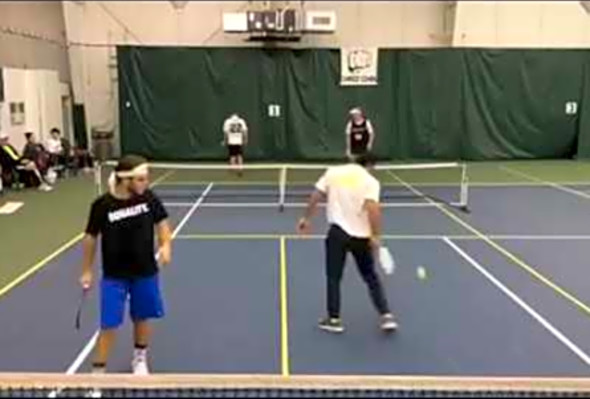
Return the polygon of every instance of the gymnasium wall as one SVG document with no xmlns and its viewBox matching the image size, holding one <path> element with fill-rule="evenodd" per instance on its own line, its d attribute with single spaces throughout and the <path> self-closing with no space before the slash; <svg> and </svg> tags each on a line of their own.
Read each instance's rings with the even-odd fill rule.
<svg viewBox="0 0 590 399">
<path fill-rule="evenodd" d="M 307 36 L 297 47 L 338 49 L 343 46 L 374 45 L 384 48 L 418 48 L 422 49 L 454 47 L 529 48 L 590 48 L 590 18 L 577 1 L 547 1 L 543 2 L 513 1 L 462 2 L 448 1 L 398 1 L 392 2 L 370 1 L 307 1 L 306 8 L 335 10 L 338 20 L 338 30 L 332 35 Z M 168 1 L 151 2 L 89 1 L 63 2 L 68 38 L 70 42 L 70 61 L 76 101 L 86 103 L 87 125 L 92 129 L 119 131 L 118 83 L 116 45 L 219 47 L 256 47 L 260 45 L 243 42 L 243 37 L 226 35 L 222 32 L 221 17 L 223 12 L 243 10 L 260 2 L 235 1 L 217 2 L 205 1 L 189 2 L 183 10 L 175 10 Z M 292 1 L 294 7 L 302 2 Z"/>
<path fill-rule="evenodd" d="M 66 31 L 62 5 L 61 1 L 1 1 L 0 6 L 0 66 L 25 69 L 41 69 L 58 71 L 60 82 L 70 82 L 70 74 L 66 44 Z"/>
<path fill-rule="evenodd" d="M 70 96 L 69 83 L 71 79 L 68 58 L 66 32 L 62 5 L 61 1 L 1 1 L 0 6 L 0 65 L 2 77 L 1 81 L 4 98 L 0 100 L 0 130 L 9 135 L 12 143 L 20 150 L 24 143 L 24 132 L 29 131 L 35 132 L 40 140 L 44 140 L 52 127 L 59 127 L 65 135 L 69 134 L 69 119 L 63 108 L 63 98 Z M 25 108 L 25 119 L 23 123 L 12 123 L 10 112 L 10 103 L 23 103 Z"/>
</svg>

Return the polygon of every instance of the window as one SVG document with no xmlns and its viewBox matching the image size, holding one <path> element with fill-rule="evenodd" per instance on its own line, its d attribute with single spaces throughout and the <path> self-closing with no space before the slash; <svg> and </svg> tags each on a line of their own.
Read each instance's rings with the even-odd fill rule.
<svg viewBox="0 0 590 399">
<path fill-rule="evenodd" d="M 25 105 L 22 101 L 17 103 L 10 103 L 10 111 L 11 123 L 13 126 L 22 125 L 25 123 Z"/>
</svg>

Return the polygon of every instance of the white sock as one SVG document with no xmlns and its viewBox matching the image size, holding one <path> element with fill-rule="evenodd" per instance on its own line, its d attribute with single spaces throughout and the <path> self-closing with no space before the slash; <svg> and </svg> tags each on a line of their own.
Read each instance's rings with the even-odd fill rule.
<svg viewBox="0 0 590 399">
<path fill-rule="evenodd" d="M 145 361 L 147 358 L 147 348 L 141 348 L 143 349 L 137 348 L 134 349 L 134 354 L 133 358 L 138 361 Z"/>
<path fill-rule="evenodd" d="M 95 366 L 93 366 L 92 369 L 92 374 L 99 375 L 105 374 L 106 372 L 106 367 L 104 366 L 99 366 L 101 367 Z"/>
</svg>

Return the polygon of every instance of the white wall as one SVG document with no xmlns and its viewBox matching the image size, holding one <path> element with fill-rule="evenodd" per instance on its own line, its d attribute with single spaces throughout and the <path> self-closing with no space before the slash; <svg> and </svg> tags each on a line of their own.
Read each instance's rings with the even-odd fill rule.
<svg viewBox="0 0 590 399">
<path fill-rule="evenodd" d="M 66 49 L 67 39 L 62 5 L 61 1 L 0 1 L 0 66 L 27 69 L 47 69 L 59 71 L 61 81 L 70 82 L 70 74 Z"/>
<path fill-rule="evenodd" d="M 551 47 L 556 48 L 590 48 L 590 17 L 584 10 L 578 1 L 458 1 L 456 7 L 456 19 L 453 42 L 454 46 L 476 47 L 533 48 Z"/>
<path fill-rule="evenodd" d="M 45 141 L 49 136 L 49 130 L 54 127 L 63 130 L 63 118 L 61 106 L 62 102 L 58 71 L 3 68 L 3 76 L 5 91 L 5 101 L 0 113 L 2 131 L 8 134 L 13 145 L 20 151 L 23 147 L 25 142 L 24 133 L 30 131 L 36 134 L 38 140 Z M 23 102 L 25 106 L 25 123 L 21 125 L 12 125 L 10 115 L 9 103 Z"/>
<path fill-rule="evenodd" d="M 25 70 L 2 68 L 4 87 L 5 101 L 3 104 L 0 117 L 2 120 L 0 124 L 3 132 L 8 134 L 13 145 L 20 151 L 24 144 L 24 134 L 27 130 L 27 125 L 12 126 L 11 122 L 9 104 L 15 102 L 26 102 L 27 96 L 27 71 Z M 26 108 L 24 112 L 29 112 Z"/>
</svg>

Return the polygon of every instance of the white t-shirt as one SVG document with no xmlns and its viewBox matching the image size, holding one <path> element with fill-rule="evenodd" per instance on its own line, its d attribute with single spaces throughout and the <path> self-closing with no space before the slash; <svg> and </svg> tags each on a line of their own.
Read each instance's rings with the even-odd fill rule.
<svg viewBox="0 0 590 399">
<path fill-rule="evenodd" d="M 51 154 L 59 154 L 63 151 L 62 144 L 60 139 L 49 138 L 47 141 L 47 151 Z"/>
<path fill-rule="evenodd" d="M 380 182 L 363 167 L 357 164 L 349 164 L 329 168 L 316 184 L 316 188 L 327 195 L 327 218 L 329 223 L 337 225 L 352 237 L 361 238 L 369 238 L 372 233 L 367 211 L 364 205 L 367 200 L 380 201 Z"/>
<path fill-rule="evenodd" d="M 235 116 L 229 118 L 224 122 L 223 131 L 227 138 L 227 145 L 237 145 L 239 146 L 244 145 L 246 135 L 248 130 L 246 122 L 242 118 Z"/>
</svg>

